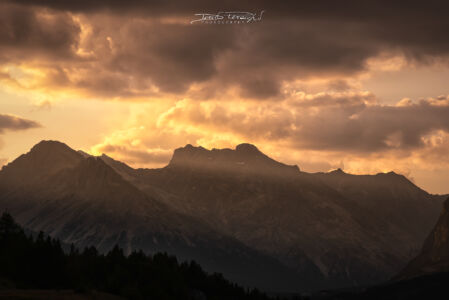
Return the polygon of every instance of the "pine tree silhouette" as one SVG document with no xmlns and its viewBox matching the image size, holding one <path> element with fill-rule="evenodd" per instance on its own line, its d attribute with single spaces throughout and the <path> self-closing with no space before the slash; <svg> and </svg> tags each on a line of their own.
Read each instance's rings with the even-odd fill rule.
<svg viewBox="0 0 449 300">
<path fill-rule="evenodd" d="M 269 299 L 266 295 L 256 290 L 247 290 L 226 280 L 221 274 L 207 274 L 195 261 L 179 263 L 176 257 L 165 253 L 159 253 L 152 255 L 147 255 L 141 251 L 135 251 L 128 256 L 124 255 L 123 249 L 116 246 L 106 254 L 100 254 L 95 247 L 87 247 L 81 252 L 72 244 L 66 254 L 63 250 L 60 241 L 47 236 L 43 232 L 39 232 L 35 238 L 26 235 L 21 227 L 16 223 L 11 215 L 5 212 L 0 219 L 0 279 L 6 279 L 18 288 L 23 289 L 72 289 L 79 292 L 88 292 L 92 290 L 98 290 L 122 296 L 128 299 L 235 299 Z"/>
</svg>

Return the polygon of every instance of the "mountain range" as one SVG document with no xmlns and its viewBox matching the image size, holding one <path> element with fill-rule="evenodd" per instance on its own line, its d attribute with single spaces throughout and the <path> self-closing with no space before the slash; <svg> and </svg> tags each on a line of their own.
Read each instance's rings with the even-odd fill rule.
<svg viewBox="0 0 449 300">
<path fill-rule="evenodd" d="M 97 157 L 75 150 L 58 141 L 43 141 L 1 169 L 0 174 L 0 209 L 9 211 L 22 226 L 34 231 L 44 231 L 52 236 L 81 247 L 93 245 L 105 253 L 117 244 L 129 253 L 134 249 L 141 249 L 148 253 L 164 251 L 184 259 L 195 259 L 207 270 L 221 272 L 230 279 L 249 286 L 256 286 L 269 291 L 299 291 L 371 284 L 388 279 L 406 266 L 407 262 L 418 254 L 423 241 L 434 226 L 442 207 L 444 196 L 432 195 L 419 188 L 405 177 L 392 172 L 373 175 L 351 175 L 338 170 L 327 173 L 305 173 L 298 168 L 275 161 L 250 144 L 240 144 L 234 149 L 207 149 L 190 145 L 175 150 L 172 159 L 166 167 L 155 169 L 136 169 L 105 155 Z"/>
</svg>

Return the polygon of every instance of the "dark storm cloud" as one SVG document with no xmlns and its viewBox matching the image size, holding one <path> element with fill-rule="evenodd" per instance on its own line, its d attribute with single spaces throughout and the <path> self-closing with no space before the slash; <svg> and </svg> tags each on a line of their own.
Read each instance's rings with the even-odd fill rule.
<svg viewBox="0 0 449 300">
<path fill-rule="evenodd" d="M 440 16 L 444 16 L 445 12 L 441 10 L 448 7 L 446 1 L 438 0 L 430 0 L 425 2 L 414 0 L 407 1 L 406 6 L 403 1 L 379 0 L 367 0 L 363 1 L 353 0 L 345 0 L 339 1 L 327 0 L 307 1 L 285 0 L 281 1 L 259 0 L 236 0 L 218 1 L 196 0 L 187 1 L 177 0 L 173 1 L 161 0 L 150 1 L 146 0 L 103 0 L 95 1 L 85 0 L 71 1 L 49 0 L 11 0 L 11 2 L 49 7 L 77 12 L 91 12 L 105 10 L 113 12 L 141 12 L 160 15 L 187 13 L 200 9 L 216 11 L 243 9 L 264 9 L 272 12 L 279 17 L 291 16 L 336 18 L 346 18 L 359 19 L 374 18 L 380 20 L 392 17 L 396 18 L 401 12 L 416 17 L 431 13 Z"/>
<path fill-rule="evenodd" d="M 340 150 L 350 152 L 375 152 L 395 149 L 406 150 L 418 149 L 425 146 L 424 141 L 426 135 L 433 134 L 439 130 L 449 133 L 449 107 L 448 103 L 442 106 L 433 105 L 426 101 L 422 101 L 408 106 L 356 105 L 351 101 L 343 102 L 340 108 L 325 108 L 320 110 L 318 114 L 304 116 L 297 119 L 296 126 L 301 129 L 290 133 L 293 143 L 302 147 L 318 150 Z"/>
<path fill-rule="evenodd" d="M 45 56 L 51 59 L 66 59 L 73 55 L 73 51 L 78 39 L 79 32 L 79 28 L 68 15 L 67 13 L 38 13 L 31 8 L 5 4 L 0 4 L 0 61 L 4 60 L 16 62 L 21 60 L 25 61 L 36 56 Z"/>
<path fill-rule="evenodd" d="M 118 36 L 111 32 L 111 36 L 113 40 L 126 42 L 118 46 L 117 52 L 108 66 L 112 70 L 121 70 L 126 73 L 134 74 L 142 78 L 149 78 L 156 86 L 164 91 L 176 93 L 184 92 L 191 83 L 205 81 L 216 75 L 217 70 L 214 64 L 215 58 L 222 52 L 233 47 L 234 42 L 233 38 L 235 33 L 232 27 L 222 29 L 218 37 L 215 28 L 208 26 L 187 26 L 176 24 L 154 24 L 143 21 L 129 24 L 121 29 L 122 35 Z"/>
<path fill-rule="evenodd" d="M 449 40 L 447 36 L 449 3 L 445 1 L 354 1 L 197 1 L 92 1 L 20 0 L 9 1 L 11 9 L 1 12 L 0 45 L 9 51 L 3 60 L 22 54 L 21 59 L 30 60 L 37 52 L 51 57 L 64 56 L 71 58 L 57 64 L 47 63 L 58 75 L 48 79 L 48 84 L 58 87 L 73 87 L 95 94 L 112 97 L 150 96 L 154 90 L 178 95 L 184 93 L 194 84 L 202 84 L 200 96 L 212 96 L 235 86 L 242 97 L 260 99 L 279 98 L 283 82 L 315 76 L 349 76 L 365 70 L 367 59 L 386 53 L 404 55 L 411 61 L 421 63 L 432 63 L 436 60 L 446 60 L 449 54 Z M 227 10 L 266 11 L 261 22 L 247 25 L 193 25 L 189 23 L 196 13 L 225 11 Z M 80 26 L 70 15 L 74 14 L 93 29 L 85 38 L 83 45 L 79 45 Z M 74 61 L 74 51 L 79 46 L 89 54 L 89 59 L 80 56 Z M 177 22 L 166 22 L 173 17 Z"/>
<path fill-rule="evenodd" d="M 41 127 L 42 126 L 38 123 L 34 121 L 7 114 L 0 114 L 0 133 L 2 133 L 6 130 L 11 130 L 15 131 Z"/>
<path fill-rule="evenodd" d="M 431 105 L 426 102 L 422 102 L 405 107 L 387 106 L 368 106 L 353 114 L 349 114 L 347 109 L 321 110 L 318 115 L 305 117 L 299 123 L 301 130 L 292 134 L 294 143 L 303 147 L 318 150 L 342 150 L 352 152 L 374 152 L 392 149 L 410 150 L 425 147 L 424 140 L 425 136 L 439 130 L 449 132 L 449 106 L 439 106 Z"/>
</svg>

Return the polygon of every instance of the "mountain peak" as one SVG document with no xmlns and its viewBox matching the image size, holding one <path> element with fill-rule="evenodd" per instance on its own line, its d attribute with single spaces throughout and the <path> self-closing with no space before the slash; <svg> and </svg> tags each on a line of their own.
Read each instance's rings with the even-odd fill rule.
<svg viewBox="0 0 449 300">
<path fill-rule="evenodd" d="M 57 141 L 44 140 L 33 146 L 29 152 L 20 156 L 2 169 L 2 176 L 7 177 L 14 177 L 20 179 L 17 183 L 19 185 L 21 181 L 25 182 L 29 182 L 40 179 L 44 174 L 49 175 L 53 174 L 65 168 L 75 166 L 83 159 L 82 155 L 65 144 Z"/>
<path fill-rule="evenodd" d="M 208 150 L 200 146 L 196 147 L 189 144 L 184 147 L 176 149 L 169 164 L 170 167 L 177 166 L 190 167 L 204 169 L 212 169 L 232 171 L 249 171 L 270 173 L 274 170 L 280 171 L 283 170 L 294 171 L 296 174 L 300 169 L 296 166 L 289 166 L 276 161 L 264 154 L 254 145 L 246 143 L 243 143 L 236 146 L 234 150 L 229 148 Z"/>
<path fill-rule="evenodd" d="M 126 164 L 111 157 L 105 154 L 102 154 L 99 158 L 106 164 L 109 166 L 120 175 L 125 179 L 130 180 L 132 181 L 133 175 L 134 173 L 135 175 L 135 170 Z"/>
<path fill-rule="evenodd" d="M 83 155 L 77 151 L 74 150 L 64 143 L 58 141 L 50 140 L 42 140 L 42 141 L 33 146 L 29 152 L 22 156 L 18 159 L 26 155 L 27 159 L 34 160 L 38 164 L 43 163 L 54 164 L 74 161 L 79 162 Z"/>
<path fill-rule="evenodd" d="M 251 153 L 256 154 L 261 153 L 257 147 L 251 144 L 247 143 L 243 143 L 236 146 L 235 150 L 240 153 Z"/>
<path fill-rule="evenodd" d="M 199 148 L 204 148 L 200 146 L 196 147 L 191 144 L 186 144 L 186 147 L 185 145 L 184 149 L 189 150 L 193 150 Z"/>
<path fill-rule="evenodd" d="M 340 175 L 344 175 L 348 173 L 346 173 L 340 168 L 337 169 L 330 172 L 329 173 L 329 174 Z"/>
<path fill-rule="evenodd" d="M 31 148 L 30 152 L 37 151 L 57 151 L 72 150 L 71 148 L 64 143 L 58 141 L 52 140 L 42 140 Z"/>
</svg>

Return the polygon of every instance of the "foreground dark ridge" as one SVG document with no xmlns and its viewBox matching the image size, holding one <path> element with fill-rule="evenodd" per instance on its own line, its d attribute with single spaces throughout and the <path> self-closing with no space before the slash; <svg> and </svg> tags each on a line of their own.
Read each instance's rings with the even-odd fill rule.
<svg viewBox="0 0 449 300">
<path fill-rule="evenodd" d="M 445 202 L 442 212 L 436 225 L 425 241 L 421 251 L 418 256 L 411 260 L 407 266 L 389 282 L 381 285 L 365 288 L 323 292 L 315 295 L 311 298 L 322 299 L 393 299 L 397 300 L 406 299 L 448 299 L 449 295 L 449 291 L 447 288 L 449 280 L 449 197 Z"/>
<path fill-rule="evenodd" d="M 419 255 L 410 262 L 400 273 L 395 279 L 407 279 L 428 274 L 440 272 L 449 272 L 449 197 L 445 203 L 442 211 L 437 223 L 426 239 Z"/>
<path fill-rule="evenodd" d="M 42 231 L 35 239 L 25 234 L 23 230 L 8 213 L 3 213 L 0 219 L 0 269 L 1 289 L 9 288 L 26 289 L 70 289 L 86 294 L 93 289 L 121 296 L 128 299 L 270 299 L 256 290 L 247 290 L 226 280 L 221 274 L 207 274 L 195 261 L 180 263 L 175 257 L 160 253 L 149 256 L 140 251 L 132 253 L 126 257 L 122 249 L 115 247 L 105 255 L 99 254 L 95 247 L 89 247 L 80 252 L 72 245 L 68 253 L 64 253 L 59 240 L 44 237 Z"/>
<path fill-rule="evenodd" d="M 176 150 L 169 165 L 159 169 L 134 169 L 107 156 L 93 157 L 74 150 L 60 142 L 44 141 L 0 170 L 0 209 L 8 209 L 24 227 L 37 231 L 42 230 L 68 244 L 73 243 L 79 247 L 94 246 L 102 253 L 107 253 L 116 243 L 127 253 L 140 249 L 147 253 L 165 251 L 181 259 L 198 261 L 207 271 L 219 271 L 232 280 L 246 286 L 256 286 L 268 291 L 281 291 L 290 292 L 372 284 L 387 280 L 405 266 L 418 252 L 424 239 L 433 226 L 441 208 L 442 197 L 428 194 L 401 175 L 393 173 L 360 176 L 347 174 L 341 171 L 313 174 L 301 172 L 298 167 L 285 165 L 270 158 L 252 145 L 242 144 L 233 149 L 206 149 L 189 145 Z"/>
</svg>

